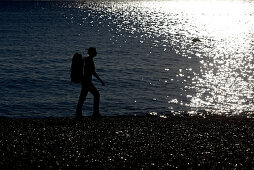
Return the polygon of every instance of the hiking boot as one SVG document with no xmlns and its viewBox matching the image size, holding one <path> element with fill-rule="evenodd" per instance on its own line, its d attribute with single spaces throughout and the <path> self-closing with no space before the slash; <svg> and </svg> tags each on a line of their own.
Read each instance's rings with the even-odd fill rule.
<svg viewBox="0 0 254 170">
<path fill-rule="evenodd" d="M 82 110 L 81 112 L 79 111 L 76 112 L 76 117 L 74 118 L 82 118 L 83 117 L 82 114 Z"/>
<path fill-rule="evenodd" d="M 93 120 L 97 120 L 102 118 L 102 117 L 98 112 L 97 114 L 93 114 L 92 117 Z"/>
</svg>

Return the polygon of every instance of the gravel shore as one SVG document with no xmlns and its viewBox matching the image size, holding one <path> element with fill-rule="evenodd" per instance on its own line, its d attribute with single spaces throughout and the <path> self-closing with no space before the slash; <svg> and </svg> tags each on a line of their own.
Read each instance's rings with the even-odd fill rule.
<svg viewBox="0 0 254 170">
<path fill-rule="evenodd" d="M 72 118 L 54 118 L 32 119 L 14 119 L 0 118 L 0 167 L 3 169 L 35 169 L 33 168 L 59 169 L 71 167 L 108 168 L 182 168 L 214 168 L 218 169 L 231 168 L 254 168 L 254 119 L 250 119 L 238 117 L 226 118 L 228 117 L 213 116 L 205 118 L 196 116 L 192 117 L 170 117 L 166 119 L 153 116 L 146 117 L 104 117 L 98 120 L 93 120 L 90 118 L 84 118 L 78 121 Z"/>
</svg>

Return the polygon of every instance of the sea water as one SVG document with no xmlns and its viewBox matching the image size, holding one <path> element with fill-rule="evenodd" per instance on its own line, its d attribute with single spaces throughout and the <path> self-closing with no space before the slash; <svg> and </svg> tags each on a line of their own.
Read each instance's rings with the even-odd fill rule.
<svg viewBox="0 0 254 170">
<path fill-rule="evenodd" d="M 95 58 L 96 71 L 106 84 L 102 86 L 96 79 L 92 80 L 101 94 L 100 109 L 101 114 L 105 116 L 140 115 L 152 114 L 156 115 L 197 114 L 204 113 L 208 114 L 239 115 L 251 117 L 254 110 L 254 76 L 254 3 L 250 1 L 231 1 L 227 0 L 215 1 L 134 0 L 129 1 L 115 0 L 99 0 L 97 1 L 51 2 L 0 2 L 0 116 L 4 116 L 17 118 L 24 117 L 69 117 L 74 116 L 80 90 L 80 84 L 70 84 L 70 71 L 71 59 L 74 53 L 79 52 L 85 57 L 87 55 L 85 49 L 89 47 L 97 47 L 98 54 Z M 83 115 L 88 116 L 92 115 L 93 96 L 89 93 L 83 108 Z M 192 42 L 197 37 L 200 41 Z"/>
</svg>

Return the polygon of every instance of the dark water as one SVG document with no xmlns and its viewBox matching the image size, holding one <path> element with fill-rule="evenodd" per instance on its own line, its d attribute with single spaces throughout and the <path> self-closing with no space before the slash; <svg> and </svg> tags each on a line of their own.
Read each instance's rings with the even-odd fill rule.
<svg viewBox="0 0 254 170">
<path fill-rule="evenodd" d="M 237 1 L 146 1 L 97 1 L 75 2 L 0 2 L 0 116 L 17 117 L 51 117 L 74 116 L 81 85 L 70 84 L 70 67 L 72 54 L 79 52 L 85 56 L 85 48 L 92 46 L 97 47 L 98 55 L 95 59 L 96 69 L 101 78 L 105 81 L 106 86 L 102 87 L 98 81 L 94 79 L 94 83 L 100 92 L 101 96 L 100 110 L 102 115 L 132 115 L 159 114 L 196 114 L 200 111 L 207 111 L 211 114 L 243 115 L 251 116 L 254 109 L 253 102 L 254 40 L 254 6 L 253 2 Z M 92 114 L 92 96 L 89 95 L 83 110 L 85 117 Z M 201 42 L 195 43 L 191 42 L 194 37 L 199 37 Z"/>
</svg>

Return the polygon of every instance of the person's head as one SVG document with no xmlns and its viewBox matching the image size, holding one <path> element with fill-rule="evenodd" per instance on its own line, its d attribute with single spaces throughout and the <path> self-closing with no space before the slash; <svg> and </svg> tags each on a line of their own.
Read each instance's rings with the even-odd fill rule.
<svg viewBox="0 0 254 170">
<path fill-rule="evenodd" d="M 90 57 L 93 57 L 97 55 L 96 48 L 92 47 L 89 48 L 85 50 L 89 51 L 87 52 Z"/>
</svg>

